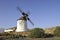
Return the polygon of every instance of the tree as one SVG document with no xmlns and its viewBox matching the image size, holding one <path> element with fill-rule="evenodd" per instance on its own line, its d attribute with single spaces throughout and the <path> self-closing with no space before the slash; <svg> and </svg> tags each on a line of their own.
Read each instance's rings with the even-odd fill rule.
<svg viewBox="0 0 60 40">
<path fill-rule="evenodd" d="M 57 26 L 54 32 L 55 37 L 56 36 L 60 36 L 60 26 Z"/>
<path fill-rule="evenodd" d="M 29 36 L 29 37 L 38 38 L 44 37 L 44 30 L 40 28 L 35 28 L 31 30 Z"/>
</svg>

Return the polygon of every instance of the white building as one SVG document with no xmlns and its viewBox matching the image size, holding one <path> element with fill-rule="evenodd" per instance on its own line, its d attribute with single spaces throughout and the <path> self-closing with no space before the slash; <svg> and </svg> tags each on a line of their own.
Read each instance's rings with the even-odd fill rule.
<svg viewBox="0 0 60 40">
<path fill-rule="evenodd" d="M 5 29 L 4 32 L 13 32 L 13 30 L 11 29 Z"/>
</svg>

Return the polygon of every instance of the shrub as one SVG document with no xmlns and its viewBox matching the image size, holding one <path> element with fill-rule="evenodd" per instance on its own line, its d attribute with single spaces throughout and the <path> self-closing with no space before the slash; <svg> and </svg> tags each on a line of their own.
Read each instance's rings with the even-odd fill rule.
<svg viewBox="0 0 60 40">
<path fill-rule="evenodd" d="M 40 28 L 35 28 L 31 30 L 29 36 L 29 37 L 38 38 L 44 37 L 44 30 Z"/>
<path fill-rule="evenodd" d="M 45 38 L 55 37 L 54 36 L 53 34 L 45 34 Z"/>
</svg>

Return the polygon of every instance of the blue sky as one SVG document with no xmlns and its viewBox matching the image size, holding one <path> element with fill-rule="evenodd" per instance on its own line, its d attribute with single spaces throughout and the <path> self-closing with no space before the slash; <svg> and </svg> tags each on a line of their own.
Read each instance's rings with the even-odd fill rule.
<svg viewBox="0 0 60 40">
<path fill-rule="evenodd" d="M 30 10 L 30 16 L 29 16 L 31 20 L 32 20 L 35 25 L 33 27 L 30 23 L 29 21 L 28 24 L 28 28 L 36 28 L 34 27 L 47 28 L 56 26 L 60 26 L 60 0 L 0 0 L 0 27 L 7 28 L 16 26 L 17 19 L 22 16 L 21 15 L 21 13 L 15 8 L 18 6 L 25 12 L 29 12 Z"/>
</svg>

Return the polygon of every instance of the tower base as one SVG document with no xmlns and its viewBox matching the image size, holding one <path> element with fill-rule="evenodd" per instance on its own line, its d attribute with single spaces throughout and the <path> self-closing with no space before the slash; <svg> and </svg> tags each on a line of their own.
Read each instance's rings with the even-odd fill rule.
<svg viewBox="0 0 60 40">
<path fill-rule="evenodd" d="M 25 20 L 18 20 L 17 23 L 17 27 L 16 32 L 23 32 L 27 31 L 27 21 Z"/>
</svg>

